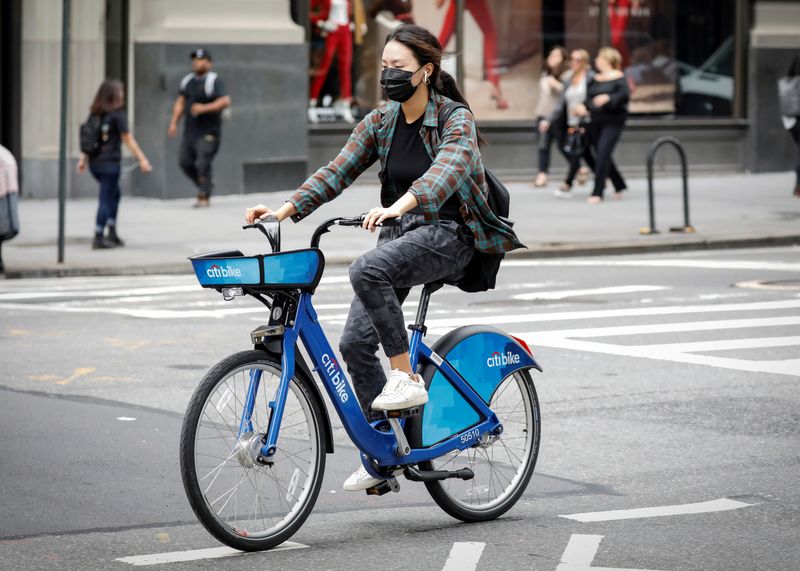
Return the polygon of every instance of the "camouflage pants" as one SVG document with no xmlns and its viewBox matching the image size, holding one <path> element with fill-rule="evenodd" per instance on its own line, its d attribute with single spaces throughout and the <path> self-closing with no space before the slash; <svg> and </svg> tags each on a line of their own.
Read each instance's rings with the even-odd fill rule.
<svg viewBox="0 0 800 571">
<path fill-rule="evenodd" d="M 405 214 L 399 227 L 382 229 L 377 247 L 358 258 L 351 265 L 349 275 L 355 294 L 339 346 L 363 410 L 369 419 L 383 417 L 370 412 L 370 404 L 380 393 L 387 380 L 377 354 L 379 342 L 388 358 L 409 351 L 408 336 L 401 305 L 412 287 L 460 274 L 473 255 L 471 239 L 463 235 L 463 227 L 452 221 L 442 221 L 437 225 L 424 224 L 422 215 L 416 214 Z"/>
</svg>

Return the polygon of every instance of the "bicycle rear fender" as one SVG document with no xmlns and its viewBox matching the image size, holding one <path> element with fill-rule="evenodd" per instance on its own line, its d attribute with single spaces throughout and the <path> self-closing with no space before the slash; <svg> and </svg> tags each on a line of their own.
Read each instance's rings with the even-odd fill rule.
<svg viewBox="0 0 800 571">
<path fill-rule="evenodd" d="M 532 368 L 542 371 L 529 350 L 515 338 L 494 327 L 474 325 L 455 329 L 435 342 L 432 347 L 434 362 L 437 357 L 447 360 L 487 403 L 504 378 L 517 371 Z M 428 447 L 469 428 L 481 420 L 477 412 L 443 376 L 431 362 L 426 362 L 421 372 L 429 392 L 429 402 L 424 406 L 423 415 L 409 419 L 407 426 L 412 445 L 419 447 Z"/>
<path fill-rule="evenodd" d="M 295 344 L 295 367 L 298 369 L 301 376 L 305 377 L 306 387 L 318 401 L 320 410 L 322 414 L 322 421 L 325 425 L 327 429 L 326 452 L 330 454 L 334 452 L 333 436 L 332 429 L 327 407 L 310 369 L 298 347 Z M 280 364 L 282 349 L 282 337 L 276 337 L 271 339 L 266 339 L 264 343 L 255 344 L 254 349 L 266 352 L 275 358 Z"/>
</svg>

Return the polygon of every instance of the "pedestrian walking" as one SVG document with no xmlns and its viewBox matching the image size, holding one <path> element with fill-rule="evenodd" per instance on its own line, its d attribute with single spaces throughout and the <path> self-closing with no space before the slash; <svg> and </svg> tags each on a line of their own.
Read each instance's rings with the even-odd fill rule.
<svg viewBox="0 0 800 571">
<path fill-rule="evenodd" d="M 564 181 L 553 194 L 560 198 L 571 198 L 570 191 L 576 179 L 579 184 L 584 184 L 588 177 L 588 169 L 581 170 L 581 160 L 585 161 L 589 168 L 594 168 L 594 158 L 588 144 L 588 137 L 585 133 L 585 124 L 588 118 L 588 113 L 585 103 L 588 82 L 593 74 L 589 62 L 589 53 L 581 48 L 570 52 L 569 69 L 565 76 L 564 87 L 560 101 L 556 106 L 549 119 L 540 122 L 540 129 L 548 129 L 552 126 L 564 133 L 562 146 L 568 158 L 568 170 Z"/>
<path fill-rule="evenodd" d="M 589 114 L 590 120 L 588 131 L 590 142 L 595 154 L 595 180 L 592 195 L 586 200 L 590 203 L 595 204 L 602 202 L 606 179 L 610 178 L 615 189 L 614 199 L 622 198 L 626 185 L 613 160 L 612 155 L 624 128 L 628 115 L 628 105 L 630 93 L 626 78 L 621 70 L 622 59 L 619 51 L 611 47 L 602 47 L 595 58 L 595 67 L 599 71 L 588 80 L 585 107 Z"/>
<path fill-rule="evenodd" d="M 779 100 L 784 128 L 789 132 L 797 147 L 797 154 L 795 160 L 795 171 L 796 175 L 794 192 L 794 196 L 800 198 L 800 57 L 795 57 L 788 71 L 787 75 L 779 80 Z"/>
<path fill-rule="evenodd" d="M 84 173 L 88 169 L 100 185 L 99 198 L 94 237 L 92 244 L 92 249 L 104 249 L 125 246 L 117 232 L 117 217 L 121 194 L 120 183 L 122 153 L 121 144 L 125 144 L 137 160 L 143 172 L 151 172 L 152 167 L 133 136 L 130 132 L 127 115 L 124 109 L 125 101 L 124 85 L 119 80 L 105 80 L 99 87 L 91 106 L 88 119 L 81 127 L 81 154 L 77 167 L 78 173 Z"/>
<path fill-rule="evenodd" d="M 0 273 L 4 273 L 5 269 L 2 257 L 2 242 L 11 239 L 17 235 L 20 229 L 18 213 L 18 196 L 19 192 L 17 163 L 12 153 L 0 144 Z"/>
<path fill-rule="evenodd" d="M 339 344 L 365 415 L 370 421 L 383 418 L 380 411 L 405 409 L 428 401 L 424 383 L 411 367 L 402 304 L 413 286 L 461 275 L 475 252 L 502 253 L 522 246 L 511 228 L 494 215 L 486 201 L 486 177 L 480 154 L 478 129 L 469 108 L 454 109 L 440 128 L 440 110 L 451 100 L 467 105 L 453 78 L 441 69 L 442 50 L 438 40 L 427 29 L 414 25 L 401 25 L 388 35 L 382 56 L 381 84 L 391 101 L 369 113 L 356 127 L 337 158 L 311 176 L 285 204 L 275 211 L 262 205 L 247 210 L 248 222 L 267 215 L 300 221 L 321 205 L 339 196 L 362 173 L 379 159 L 382 185 L 379 207 L 370 209 L 362 225 L 373 232 L 383 220 L 400 218 L 400 227 L 382 227 L 377 247 L 358 258 L 350 267 L 350 279 L 356 294 Z M 343 484 L 346 491 L 366 490 L 382 482 L 360 468 Z M 380 342 L 392 368 L 387 378 L 376 353 Z"/>
<path fill-rule="evenodd" d="M 180 147 L 179 164 L 186 176 L 194 183 L 198 190 L 195 207 L 208 207 L 213 187 L 212 162 L 219 149 L 221 140 L 222 112 L 231 105 L 231 99 L 227 94 L 223 80 L 213 70 L 213 61 L 210 53 L 204 47 L 191 51 L 192 71 L 180 81 L 179 93 L 174 103 L 168 133 L 170 137 L 176 137 L 178 121 L 185 115 L 184 124 L 184 132 Z"/>
<path fill-rule="evenodd" d="M 539 79 L 539 91 L 537 105 L 535 112 L 539 139 L 538 150 L 538 172 L 533 185 L 541 188 L 547 185 L 552 141 L 556 141 L 560 150 L 563 146 L 563 130 L 560 125 L 547 123 L 547 119 L 552 115 L 560 101 L 565 86 L 563 82 L 568 66 L 569 55 L 564 47 L 554 46 L 547 55 L 545 68 L 542 72 Z"/>
</svg>

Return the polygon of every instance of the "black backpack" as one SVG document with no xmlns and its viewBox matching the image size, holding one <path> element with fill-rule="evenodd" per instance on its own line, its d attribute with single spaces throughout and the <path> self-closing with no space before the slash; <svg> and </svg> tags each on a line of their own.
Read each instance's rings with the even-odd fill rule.
<svg viewBox="0 0 800 571">
<path fill-rule="evenodd" d="M 94 114 L 90 114 L 86 121 L 81 124 L 79 132 L 80 140 L 80 150 L 91 158 L 95 156 L 99 153 L 102 142 L 102 117 Z"/>
<path fill-rule="evenodd" d="M 464 292 L 480 292 L 496 288 L 496 278 L 504 253 L 496 254 L 482 252 L 476 249 L 472 258 L 464 270 L 464 274 L 455 285 Z M 486 183 L 488 192 L 486 199 L 492 213 L 504 223 L 511 227 L 514 223 L 509 219 L 510 195 L 508 190 L 490 170 L 484 166 Z M 438 129 L 440 140 L 443 133 L 444 126 L 452 112 L 460 108 L 468 108 L 463 104 L 452 100 L 441 107 L 438 117 Z"/>
</svg>

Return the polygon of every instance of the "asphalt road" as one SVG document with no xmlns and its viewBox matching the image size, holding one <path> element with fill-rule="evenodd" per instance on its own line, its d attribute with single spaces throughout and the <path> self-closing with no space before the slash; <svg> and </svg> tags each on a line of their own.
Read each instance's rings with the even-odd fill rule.
<svg viewBox="0 0 800 571">
<path fill-rule="evenodd" d="M 314 513 L 292 540 L 297 548 L 240 556 L 206 550 L 220 547 L 196 522 L 181 487 L 177 456 L 178 433 L 185 404 L 202 373 L 227 354 L 248 348 L 249 331 L 265 319 L 257 303 L 241 299 L 228 303 L 195 285 L 192 277 L 164 276 L 2 281 L 0 289 L 0 569 L 126 569 L 151 553 L 193 560 L 163 565 L 175 569 L 366 569 L 408 566 L 423 570 L 476 569 L 796 569 L 800 567 L 800 493 L 796 482 L 800 457 L 800 417 L 797 386 L 800 373 L 800 248 L 782 248 L 589 258 L 516 261 L 505 266 L 496 292 L 468 295 L 448 288 L 434 295 L 428 322 L 433 338 L 460 323 L 493 323 L 527 340 L 545 372 L 534 377 L 542 406 L 542 443 L 536 473 L 522 500 L 504 518 L 480 525 L 464 525 L 438 510 L 421 485 L 401 480 L 401 492 L 377 498 L 341 492 L 341 482 L 357 465 L 357 454 L 335 419 L 335 448 Z M 330 268 L 314 300 L 333 345 L 337 344 L 351 296 L 344 268 Z M 678 505 L 666 516 L 656 509 L 570 518 L 562 516 Z M 406 309 L 413 314 L 415 293 Z"/>
</svg>

